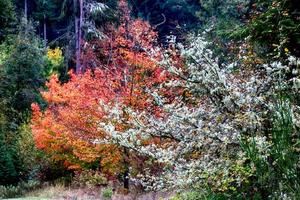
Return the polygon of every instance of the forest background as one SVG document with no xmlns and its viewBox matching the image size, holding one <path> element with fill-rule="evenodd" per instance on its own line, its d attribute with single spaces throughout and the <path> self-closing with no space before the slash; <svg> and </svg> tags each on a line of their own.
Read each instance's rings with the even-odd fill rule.
<svg viewBox="0 0 300 200">
<path fill-rule="evenodd" d="M 0 0 L 0 198 L 19 197 L 48 183 L 60 182 L 77 187 L 109 186 L 124 194 L 133 191 L 176 191 L 172 199 L 297 199 L 300 195 L 299 88 L 300 46 L 300 4 L 295 0 L 130 0 Z"/>
</svg>

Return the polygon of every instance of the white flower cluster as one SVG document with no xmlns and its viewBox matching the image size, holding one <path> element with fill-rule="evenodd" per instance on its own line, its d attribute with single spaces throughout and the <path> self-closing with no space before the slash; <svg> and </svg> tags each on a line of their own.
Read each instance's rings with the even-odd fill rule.
<svg viewBox="0 0 300 200">
<path fill-rule="evenodd" d="M 112 112 L 108 118 L 115 119 L 111 121 L 120 121 L 121 113 L 125 111 L 130 115 L 132 120 L 125 122 L 131 126 L 128 130 L 120 132 L 114 128 L 114 123 L 108 122 L 100 127 L 110 134 L 111 141 L 153 158 L 160 162 L 165 164 L 165 171 L 159 176 L 152 176 L 148 173 L 140 174 L 140 182 L 149 189 L 160 189 L 164 188 L 194 186 L 207 182 L 208 176 L 215 174 L 220 170 L 227 171 L 230 166 L 242 163 L 245 158 L 238 142 L 244 134 L 263 129 L 264 116 L 273 107 L 270 98 L 276 90 L 283 89 L 277 85 L 290 83 L 282 81 L 292 65 L 299 66 L 299 60 L 291 57 L 286 65 L 277 62 L 267 65 L 259 66 L 255 69 L 241 66 L 237 71 L 233 69 L 234 64 L 226 66 L 220 66 L 214 57 L 212 51 L 207 48 L 208 43 L 200 36 L 194 36 L 187 48 L 180 46 L 181 55 L 185 62 L 185 66 L 179 68 L 172 65 L 172 60 L 167 56 L 160 63 L 170 72 L 176 75 L 178 79 L 167 82 L 164 86 L 173 87 L 181 87 L 190 92 L 190 99 L 192 103 L 185 102 L 182 97 L 177 97 L 170 104 L 165 104 L 166 100 L 153 91 L 153 95 L 159 102 L 164 112 L 160 118 L 146 113 L 139 113 L 119 106 L 118 112 Z M 141 140 L 146 140 L 158 136 L 161 140 L 161 144 L 141 145 Z M 268 145 L 264 137 L 256 137 L 255 140 L 261 149 L 267 151 Z"/>
<path fill-rule="evenodd" d="M 98 2 L 93 1 L 89 3 L 88 3 L 87 7 L 90 13 L 95 14 L 99 14 L 97 13 L 103 14 L 105 13 L 105 10 L 106 12 L 109 8 L 106 4 Z"/>
</svg>

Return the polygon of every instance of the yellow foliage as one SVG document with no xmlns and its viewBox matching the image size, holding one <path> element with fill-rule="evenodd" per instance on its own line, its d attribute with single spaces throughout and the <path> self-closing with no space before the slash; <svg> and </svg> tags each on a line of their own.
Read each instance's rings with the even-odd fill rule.
<svg viewBox="0 0 300 200">
<path fill-rule="evenodd" d="M 289 49 L 288 48 L 284 48 L 285 53 L 288 54 L 289 53 Z"/>
<path fill-rule="evenodd" d="M 48 49 L 47 53 L 47 57 L 49 61 L 50 61 L 53 66 L 59 66 L 63 61 L 62 50 L 58 47 L 54 48 L 56 49 Z"/>
</svg>

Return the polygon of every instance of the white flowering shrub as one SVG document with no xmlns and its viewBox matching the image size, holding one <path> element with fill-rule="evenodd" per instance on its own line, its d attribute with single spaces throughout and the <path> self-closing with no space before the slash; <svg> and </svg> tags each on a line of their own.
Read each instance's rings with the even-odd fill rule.
<svg viewBox="0 0 300 200">
<path fill-rule="evenodd" d="M 146 170 L 144 174 L 139 174 L 134 180 L 140 182 L 146 189 L 157 190 L 168 188 L 195 188 L 208 186 L 214 190 L 219 191 L 233 190 L 248 182 L 248 178 L 255 174 L 256 165 L 249 165 L 245 162 L 249 159 L 248 152 L 240 146 L 240 141 L 249 141 L 242 144 L 253 144 L 256 151 L 264 161 L 268 159 L 272 145 L 265 134 L 267 128 L 266 124 L 269 120 L 269 114 L 276 111 L 276 101 L 275 94 L 289 90 L 294 93 L 298 92 L 298 74 L 299 60 L 291 56 L 285 65 L 279 62 L 254 67 L 232 64 L 227 66 L 219 65 L 212 52 L 206 47 L 208 44 L 202 36 L 193 36 L 188 47 L 179 46 L 181 56 L 184 60 L 184 66 L 177 68 L 167 52 L 160 64 L 166 68 L 170 73 L 174 74 L 176 78 L 165 83 L 160 87 L 181 88 L 189 92 L 188 102 L 183 96 L 178 96 L 170 102 L 164 97 L 159 95 L 158 89 L 153 90 L 149 89 L 157 103 L 162 107 L 163 113 L 160 117 L 151 115 L 145 112 L 139 112 L 120 106 L 111 108 L 107 105 L 103 105 L 107 110 L 111 110 L 115 112 L 109 112 L 106 123 L 100 123 L 100 128 L 111 134 L 106 142 L 113 142 L 146 156 L 153 158 L 158 162 L 164 164 L 164 171 L 158 176 L 153 174 Z M 123 112 L 131 115 L 127 130 L 122 132 L 116 130 L 113 121 L 121 121 Z M 143 140 L 157 137 L 162 141 L 158 144 L 141 145 Z M 299 121 L 299 116 L 297 111 L 293 116 L 294 121 Z M 292 110 L 298 110 L 296 104 Z M 291 79 L 288 74 L 294 74 Z"/>
</svg>

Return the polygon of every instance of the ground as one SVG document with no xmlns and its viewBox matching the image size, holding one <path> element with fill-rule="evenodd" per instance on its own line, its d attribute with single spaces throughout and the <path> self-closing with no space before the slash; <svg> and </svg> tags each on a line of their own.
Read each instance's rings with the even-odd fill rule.
<svg viewBox="0 0 300 200">
<path fill-rule="evenodd" d="M 104 198 L 103 197 L 102 192 L 106 188 L 75 188 L 65 187 L 61 185 L 56 185 L 54 186 L 48 186 L 31 192 L 25 195 L 27 196 L 21 198 L 11 199 L 9 200 L 109 200 Z M 110 200 L 160 200 L 169 199 L 170 196 L 172 196 L 172 192 L 161 192 L 157 193 L 153 192 L 143 193 L 119 194 L 115 192 Z"/>
</svg>

